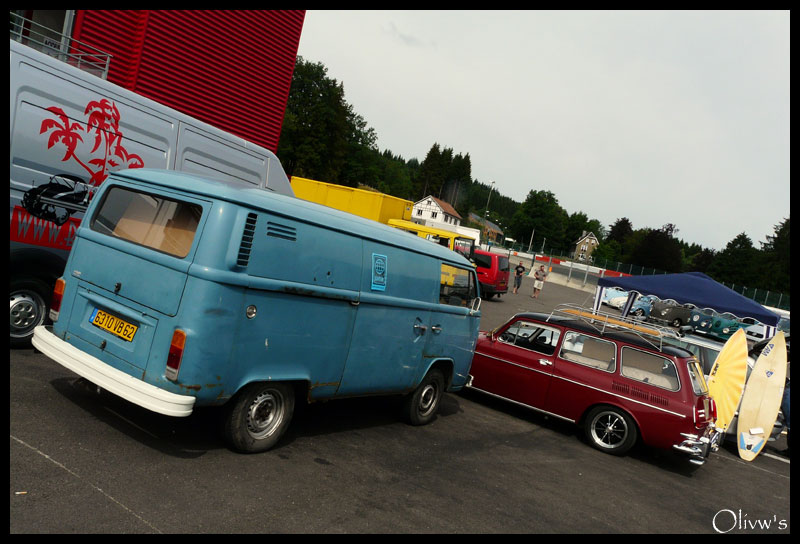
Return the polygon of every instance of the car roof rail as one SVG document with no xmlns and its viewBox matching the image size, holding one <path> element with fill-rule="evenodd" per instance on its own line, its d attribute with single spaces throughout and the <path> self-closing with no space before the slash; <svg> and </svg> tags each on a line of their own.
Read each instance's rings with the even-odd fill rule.
<svg viewBox="0 0 800 544">
<path fill-rule="evenodd" d="M 591 326 L 601 334 L 608 332 L 628 332 L 633 333 L 660 351 L 663 351 L 663 338 L 680 338 L 681 334 L 668 327 L 645 323 L 639 319 L 606 313 L 601 311 L 594 311 L 590 308 L 586 308 L 576 304 L 564 303 L 556 306 L 551 312 L 548 320 L 555 314 L 560 314 L 579 319 Z"/>
</svg>

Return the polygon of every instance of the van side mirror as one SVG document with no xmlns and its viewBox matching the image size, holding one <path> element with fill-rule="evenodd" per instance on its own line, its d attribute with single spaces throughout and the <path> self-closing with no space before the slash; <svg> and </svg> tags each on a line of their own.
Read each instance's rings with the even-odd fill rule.
<svg viewBox="0 0 800 544">
<path fill-rule="evenodd" d="M 481 304 L 482 300 L 480 297 L 476 297 L 472 302 L 470 310 L 470 315 L 473 315 L 479 311 Z"/>
</svg>

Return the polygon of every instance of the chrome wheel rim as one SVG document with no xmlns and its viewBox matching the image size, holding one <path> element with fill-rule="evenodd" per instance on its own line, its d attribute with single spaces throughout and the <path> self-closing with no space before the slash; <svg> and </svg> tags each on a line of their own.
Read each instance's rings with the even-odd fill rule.
<svg viewBox="0 0 800 544">
<path fill-rule="evenodd" d="M 262 439 L 271 435 L 279 428 L 284 416 L 286 408 L 284 398 L 278 391 L 272 390 L 265 390 L 258 395 L 251 404 L 247 413 L 247 432 L 255 439 Z"/>
<path fill-rule="evenodd" d="M 605 449 L 613 450 L 621 446 L 625 441 L 628 435 L 628 425 L 624 418 L 617 413 L 609 411 L 605 411 L 596 415 L 591 424 L 591 432 L 592 438 L 596 444 Z"/>
<path fill-rule="evenodd" d="M 436 383 L 430 383 L 425 386 L 421 392 L 419 406 L 418 406 L 420 415 L 424 417 L 432 413 L 435 409 L 437 405 L 439 396 L 439 389 Z"/>
<path fill-rule="evenodd" d="M 13 337 L 24 337 L 30 334 L 36 326 L 43 322 L 44 310 L 44 301 L 39 297 L 30 293 L 19 292 L 10 294 L 10 335 Z"/>
</svg>

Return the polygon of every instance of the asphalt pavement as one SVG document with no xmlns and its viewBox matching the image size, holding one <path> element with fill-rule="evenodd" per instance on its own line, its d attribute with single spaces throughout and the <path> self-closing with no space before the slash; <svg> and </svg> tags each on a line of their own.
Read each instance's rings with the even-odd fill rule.
<svg viewBox="0 0 800 544">
<path fill-rule="evenodd" d="M 699 533 L 786 534 L 790 532 L 790 460 L 779 453 L 786 443 L 774 442 L 751 464 L 739 459 L 734 446 L 726 444 L 699 468 L 672 452 L 640 447 L 623 457 L 614 457 L 590 448 L 577 427 L 471 391 L 445 395 L 437 420 L 418 428 L 401 422 L 397 399 L 380 397 L 331 401 L 306 406 L 298 411 L 288 432 L 277 447 L 263 454 L 241 455 L 228 450 L 219 433 L 219 410 L 198 410 L 189 418 L 171 418 L 154 414 L 97 390 L 32 349 L 10 350 L 10 533 L 142 534 L 223 533 L 377 534 L 638 533 Z M 552 283 L 546 284 L 539 299 L 531 299 L 532 279 L 524 278 L 522 292 L 482 302 L 481 329 L 492 329 L 519 311 L 550 311 L 557 303 L 589 304 L 591 294 Z"/>
</svg>

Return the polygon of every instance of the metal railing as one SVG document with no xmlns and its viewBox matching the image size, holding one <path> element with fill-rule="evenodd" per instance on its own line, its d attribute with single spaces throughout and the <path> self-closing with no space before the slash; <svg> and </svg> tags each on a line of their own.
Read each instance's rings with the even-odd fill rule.
<svg viewBox="0 0 800 544">
<path fill-rule="evenodd" d="M 74 39 L 60 32 L 30 20 L 10 11 L 10 39 L 26 45 L 104 79 L 107 77 L 112 55 L 97 48 Z"/>
</svg>

